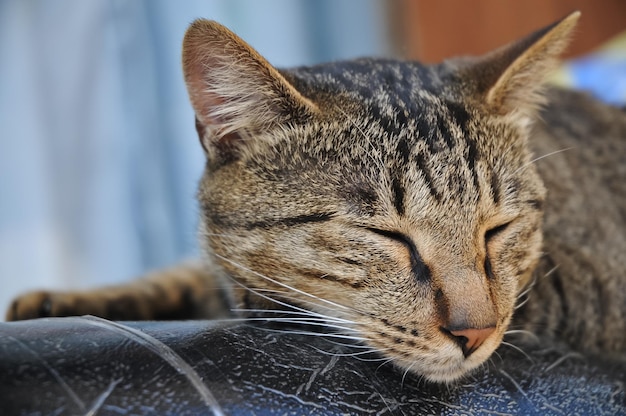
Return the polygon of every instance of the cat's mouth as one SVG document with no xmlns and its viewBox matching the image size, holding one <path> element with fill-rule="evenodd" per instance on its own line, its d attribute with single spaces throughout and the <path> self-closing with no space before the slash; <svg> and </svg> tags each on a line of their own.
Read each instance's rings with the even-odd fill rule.
<svg viewBox="0 0 626 416">
<path fill-rule="evenodd" d="M 369 337 L 371 343 L 385 355 L 404 372 L 410 372 L 418 375 L 432 382 L 443 383 L 449 383 L 457 380 L 467 375 L 485 363 L 500 344 L 503 336 L 502 331 L 498 328 L 489 328 L 459 335 L 458 331 L 451 331 L 441 328 L 436 332 L 413 338 L 391 337 L 385 333 L 376 337 Z"/>
<path fill-rule="evenodd" d="M 493 339 L 489 339 L 468 356 L 459 345 L 449 344 L 439 350 L 431 356 L 416 355 L 414 360 L 407 360 L 405 357 L 395 360 L 397 365 L 404 369 L 415 373 L 432 382 L 445 383 L 453 382 L 467 375 L 485 363 L 500 343 L 494 335 Z"/>
</svg>

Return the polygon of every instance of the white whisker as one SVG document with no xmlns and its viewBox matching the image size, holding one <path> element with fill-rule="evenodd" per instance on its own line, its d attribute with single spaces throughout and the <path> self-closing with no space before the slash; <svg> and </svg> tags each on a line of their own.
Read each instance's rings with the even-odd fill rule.
<svg viewBox="0 0 626 416">
<path fill-rule="evenodd" d="M 507 346 L 516 350 L 522 354 L 532 363 L 534 363 L 534 361 L 524 350 L 517 346 L 513 344 L 508 342 L 502 341 L 501 344 Z"/>
<path fill-rule="evenodd" d="M 317 316 L 312 313 L 308 311 L 306 312 L 293 311 L 278 309 L 261 309 L 239 308 L 233 308 L 229 309 L 233 312 L 242 313 L 248 312 L 249 313 L 268 313 L 285 314 L 301 316 Z"/>
<path fill-rule="evenodd" d="M 366 351 L 362 351 L 349 353 L 337 353 L 323 350 L 314 346 L 310 346 L 315 350 L 323 354 L 330 355 L 338 357 L 347 357 L 360 358 L 361 355 L 374 354 L 387 350 L 381 350 L 371 349 L 371 348 Z M 377 358 L 375 359 L 363 359 L 369 361 L 379 361 L 387 358 Z"/>
<path fill-rule="evenodd" d="M 379 365 L 375 371 L 374 374 L 382 367 L 387 364 L 395 360 L 393 359 L 395 358 L 388 358 L 388 359 Z"/>
<path fill-rule="evenodd" d="M 280 282 L 275 279 L 271 278 L 248 268 L 222 256 L 218 254 L 214 253 L 215 256 L 241 269 L 251 273 L 266 280 L 275 284 L 293 291 L 302 295 L 307 296 L 328 304 L 335 307 L 346 310 L 351 310 L 351 308 L 319 297 L 309 293 L 290 286 L 284 283 Z"/>
<path fill-rule="evenodd" d="M 274 313 L 284 315 L 290 315 L 307 317 L 311 317 L 317 319 L 339 323 L 354 324 L 356 323 L 353 321 L 341 318 L 324 315 L 319 313 L 306 311 L 306 312 L 284 310 L 260 309 L 233 308 L 231 311 L 239 313 L 249 312 L 250 313 Z"/>
<path fill-rule="evenodd" d="M 272 289 L 262 288 L 256 288 L 255 290 L 266 294 L 271 295 L 279 296 L 283 298 L 288 302 L 292 293 L 289 291 L 284 291 Z M 325 305 L 320 305 L 319 303 L 312 300 L 302 299 L 298 299 L 299 304 L 305 304 L 310 305 L 314 308 L 325 308 L 330 310 L 334 310 L 333 308 Z M 270 299 L 276 299 L 274 296 Z"/>
<path fill-rule="evenodd" d="M 517 299 L 518 299 L 524 296 L 530 292 L 536 283 L 536 279 L 534 279 L 524 290 L 517 295 Z"/>
<path fill-rule="evenodd" d="M 281 330 L 277 329 L 263 328 L 265 330 L 272 332 L 288 334 L 302 335 L 318 337 L 324 338 L 328 337 L 335 338 L 350 340 L 359 341 L 368 341 L 367 338 L 348 335 L 339 334 L 333 333 L 322 333 L 310 331 Z"/>
<path fill-rule="evenodd" d="M 281 294 L 285 295 L 290 293 L 289 291 L 285 290 L 280 290 L 265 288 L 257 288 L 256 290 L 260 291 L 258 292 L 268 293 Z"/>
<path fill-rule="evenodd" d="M 353 357 L 348 357 L 359 361 L 371 363 L 374 363 L 382 361 L 386 359 L 385 357 L 371 358 L 364 357 L 360 356 L 351 356 Z M 371 354 L 375 354 L 375 352 L 371 352 Z"/>
<path fill-rule="evenodd" d="M 529 336 L 536 337 L 537 337 L 533 332 L 525 330 L 508 330 L 504 332 L 504 336 L 505 335 L 524 334 Z"/>
<path fill-rule="evenodd" d="M 548 372 L 553 369 L 566 360 L 566 359 L 571 358 L 583 359 L 585 357 L 581 354 L 576 352 L 569 352 L 558 359 L 543 371 Z"/>
<path fill-rule="evenodd" d="M 516 310 L 520 308 L 528 302 L 531 297 L 527 296 L 529 293 L 537 283 L 537 277 L 535 276 L 530 284 L 521 292 L 516 296 L 519 301 L 522 297 L 526 296 L 523 301 L 517 304 L 514 309 Z M 555 272 L 559 267 L 559 265 L 556 265 L 542 276 L 542 278 L 546 278 Z"/>
<path fill-rule="evenodd" d="M 526 297 L 525 299 L 514 307 L 514 310 L 517 310 L 522 307 L 529 301 L 530 297 Z"/>
<path fill-rule="evenodd" d="M 375 348 L 370 345 L 365 345 L 350 343 L 343 343 L 338 341 L 332 340 L 326 340 L 329 342 L 336 345 L 341 347 L 345 347 L 357 349 L 359 348 L 362 349 L 371 349 Z"/>
<path fill-rule="evenodd" d="M 558 264 L 554 266 L 554 267 L 544 274 L 544 278 L 549 276 L 555 272 L 560 266 L 560 264 Z"/>
<path fill-rule="evenodd" d="M 522 170 L 536 162 L 547 157 L 563 152 L 573 149 L 575 147 L 569 147 L 562 149 L 558 150 L 548 153 L 536 158 L 525 164 L 512 173 L 514 174 L 513 175 L 517 174 L 520 170 Z"/>
<path fill-rule="evenodd" d="M 250 288 L 233 278 L 228 276 L 234 283 L 262 298 L 280 305 L 285 307 L 291 309 L 314 316 L 324 317 L 325 315 L 292 305 L 274 298 L 268 296 L 261 293 L 254 289 Z"/>
<path fill-rule="evenodd" d="M 325 305 L 320 305 L 319 303 L 312 300 L 306 299 L 298 299 L 298 302 L 301 304 L 311 305 L 314 308 L 323 308 L 327 309 L 331 311 L 336 311 L 336 310 L 329 306 Z M 347 308 L 358 314 L 362 315 L 366 315 L 365 314 L 355 309 L 347 307 L 344 308 Z M 286 292 L 277 292 L 278 294 L 287 298 L 287 299 L 290 297 L 288 297 Z M 281 294 L 284 293 L 286 294 Z"/>
<path fill-rule="evenodd" d="M 259 318 L 247 318 L 248 321 L 260 321 L 271 322 L 288 323 L 306 325 L 318 326 L 328 328 L 337 329 L 354 332 L 359 332 L 352 328 L 343 326 L 330 324 L 326 323 L 326 321 L 321 319 L 316 321 L 311 320 L 306 318 L 303 318 L 300 320 L 293 318 L 276 318 L 268 317 L 266 318 L 263 317 Z"/>
<path fill-rule="evenodd" d="M 403 387 L 406 376 L 410 370 L 417 362 L 418 361 L 415 361 L 404 371 L 401 382 L 401 387 Z"/>
</svg>

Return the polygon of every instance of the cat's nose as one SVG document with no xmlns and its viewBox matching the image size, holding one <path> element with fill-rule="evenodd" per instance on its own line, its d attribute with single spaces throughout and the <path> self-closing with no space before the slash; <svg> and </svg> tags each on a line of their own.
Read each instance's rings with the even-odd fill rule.
<svg viewBox="0 0 626 416">
<path fill-rule="evenodd" d="M 447 330 L 454 337 L 461 347 L 464 355 L 467 358 L 482 345 L 487 338 L 495 331 L 496 327 L 490 327 L 479 329 L 473 328 L 454 330 Z"/>
</svg>

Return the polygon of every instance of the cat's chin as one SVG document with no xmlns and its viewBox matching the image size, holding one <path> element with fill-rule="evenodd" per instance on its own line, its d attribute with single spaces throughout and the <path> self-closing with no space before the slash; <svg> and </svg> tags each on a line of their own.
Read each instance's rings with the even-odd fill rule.
<svg viewBox="0 0 626 416">
<path fill-rule="evenodd" d="M 487 360 L 471 360 L 463 359 L 451 363 L 447 365 L 428 366 L 424 366 L 424 368 L 418 369 L 409 362 L 399 362 L 396 364 L 400 365 L 402 370 L 406 371 L 407 367 L 411 367 L 409 371 L 416 374 L 426 380 L 433 383 L 449 384 L 457 381 L 467 376 L 483 364 Z"/>
<path fill-rule="evenodd" d="M 494 340 L 483 346 L 468 357 L 465 357 L 457 347 L 447 347 L 438 351 L 437 356 L 425 359 L 423 356 L 417 357 L 415 361 L 411 361 L 406 359 L 400 359 L 394 360 L 395 364 L 400 367 L 403 371 L 408 371 L 434 383 L 450 384 L 470 374 L 485 363 L 491 356 L 500 343 Z"/>
</svg>

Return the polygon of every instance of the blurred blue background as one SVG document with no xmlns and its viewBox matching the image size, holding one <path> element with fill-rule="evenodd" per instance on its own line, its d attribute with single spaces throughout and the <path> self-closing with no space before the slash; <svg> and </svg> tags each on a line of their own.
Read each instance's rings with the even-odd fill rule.
<svg viewBox="0 0 626 416">
<path fill-rule="evenodd" d="M 31 288 L 83 288 L 122 282 L 151 269 L 167 265 L 196 254 L 196 217 L 195 190 L 204 162 L 194 127 L 194 115 L 186 97 L 180 65 L 180 44 L 187 25 L 198 16 L 216 20 L 233 29 L 276 66 L 291 66 L 365 55 L 387 55 L 388 45 L 385 13 L 382 2 L 371 0 L 207 0 L 201 1 L 133 0 L 0 0 L 0 318 L 12 297 Z"/>
</svg>

